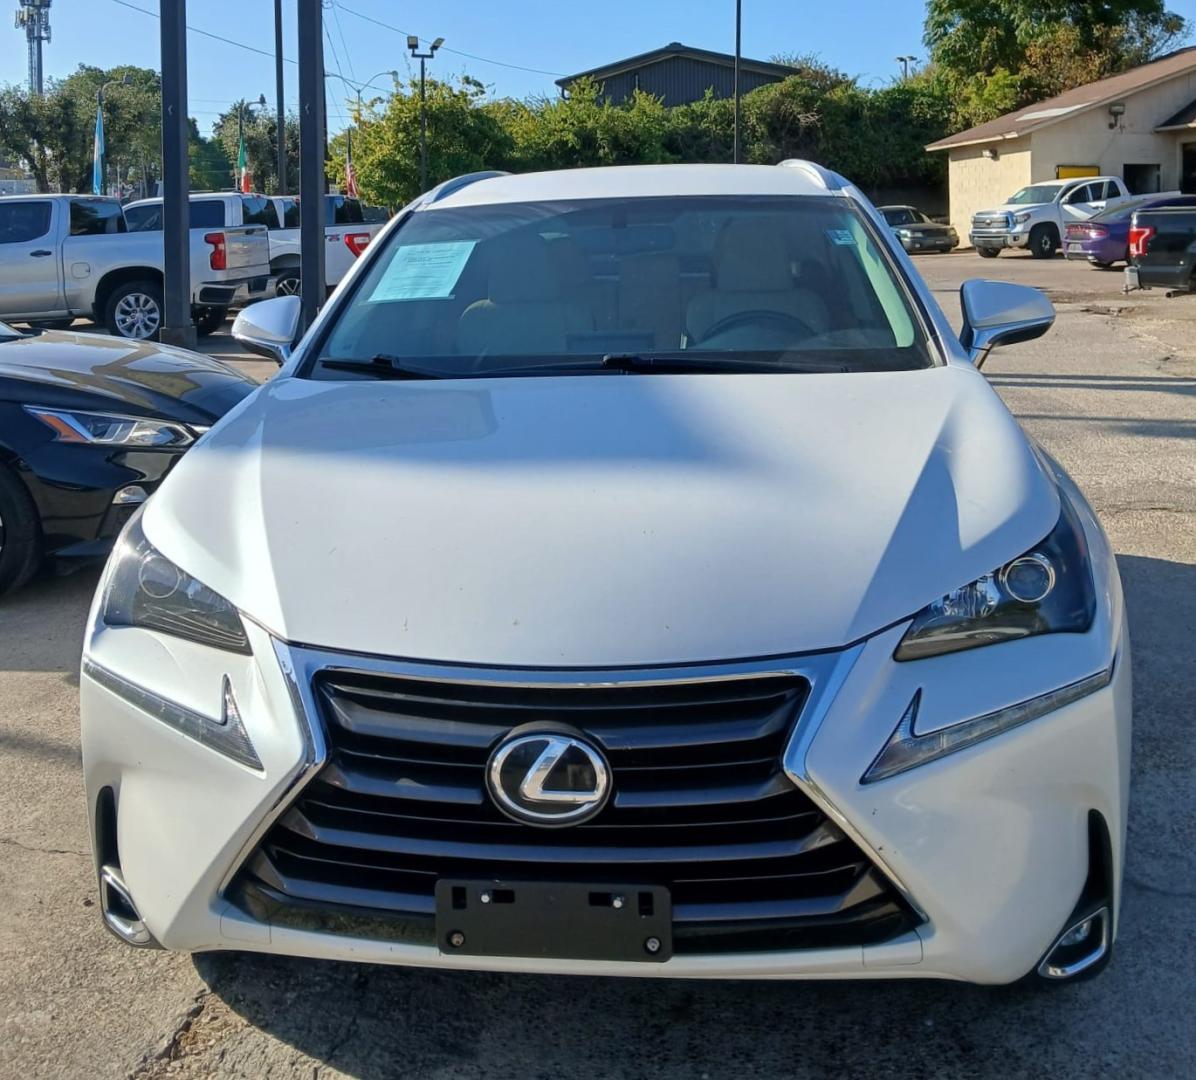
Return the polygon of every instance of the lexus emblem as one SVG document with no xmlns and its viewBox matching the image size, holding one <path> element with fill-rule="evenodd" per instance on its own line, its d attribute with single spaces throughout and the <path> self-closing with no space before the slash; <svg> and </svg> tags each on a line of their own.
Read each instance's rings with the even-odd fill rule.
<svg viewBox="0 0 1196 1080">
<path fill-rule="evenodd" d="M 611 784 L 609 766 L 599 750 L 581 737 L 559 732 L 538 731 L 521 734 L 514 733 L 498 745 L 492 754 L 487 769 L 487 781 L 491 797 L 502 812 L 517 821 L 543 826 L 574 825 L 595 816 L 607 802 Z"/>
</svg>

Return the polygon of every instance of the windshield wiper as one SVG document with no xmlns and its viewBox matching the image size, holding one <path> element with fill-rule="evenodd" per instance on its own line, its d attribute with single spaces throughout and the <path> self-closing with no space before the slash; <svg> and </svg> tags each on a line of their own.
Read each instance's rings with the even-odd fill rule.
<svg viewBox="0 0 1196 1080">
<path fill-rule="evenodd" d="M 413 380 L 439 379 L 447 377 L 445 372 L 410 364 L 398 357 L 385 354 L 377 354 L 367 361 L 335 358 L 320 360 L 321 366 L 328 369 L 354 371 L 379 378 Z"/>
<path fill-rule="evenodd" d="M 696 373 L 790 373 L 823 369 L 809 364 L 787 361 L 770 361 L 735 353 L 707 353 L 690 351 L 642 354 L 632 353 L 610 353 L 602 356 L 602 366 L 607 369 L 635 373 L 659 373 L 663 374 Z"/>
</svg>

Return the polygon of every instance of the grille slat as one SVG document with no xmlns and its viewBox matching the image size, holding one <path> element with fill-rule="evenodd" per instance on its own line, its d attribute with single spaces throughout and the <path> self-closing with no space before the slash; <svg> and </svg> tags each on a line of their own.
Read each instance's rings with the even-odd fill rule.
<svg viewBox="0 0 1196 1080">
<path fill-rule="evenodd" d="M 247 888 L 269 896 L 271 906 L 290 903 L 331 914 L 428 920 L 435 912 L 434 892 L 437 879 L 574 881 L 664 885 L 671 891 L 679 952 L 758 948 L 766 930 L 789 947 L 838 941 L 863 942 L 912 924 L 912 915 L 859 849 L 788 779 L 780 762 L 809 688 L 803 677 L 784 674 L 680 683 L 567 686 L 445 682 L 340 671 L 317 676 L 314 688 L 329 742 L 330 761 L 265 837 L 242 875 Z M 611 765 L 613 794 L 607 806 L 590 822 L 550 831 L 510 820 L 491 801 L 484 778 L 489 754 L 514 727 L 540 721 L 579 731 L 601 748 Z"/>
</svg>

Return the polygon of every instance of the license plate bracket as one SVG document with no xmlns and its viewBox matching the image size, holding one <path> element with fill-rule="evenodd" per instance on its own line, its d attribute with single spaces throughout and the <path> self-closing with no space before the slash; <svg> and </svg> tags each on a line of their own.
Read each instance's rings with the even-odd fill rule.
<svg viewBox="0 0 1196 1080">
<path fill-rule="evenodd" d="M 660 886 L 530 882 L 440 880 L 436 886 L 436 932 L 439 949 L 445 955 L 497 956 L 619 961 L 664 962 L 672 956 L 672 922 L 671 899 L 668 889 Z"/>
</svg>

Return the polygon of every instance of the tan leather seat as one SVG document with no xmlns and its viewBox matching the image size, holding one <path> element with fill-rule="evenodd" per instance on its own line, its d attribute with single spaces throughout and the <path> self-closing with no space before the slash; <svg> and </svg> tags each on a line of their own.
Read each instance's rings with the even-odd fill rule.
<svg viewBox="0 0 1196 1080">
<path fill-rule="evenodd" d="M 717 323 L 736 314 L 754 311 L 777 312 L 792 316 L 810 328 L 812 334 L 821 334 L 829 328 L 830 320 L 826 304 L 818 294 L 797 284 L 791 259 L 779 229 L 765 220 L 744 220 L 729 223 L 716 239 L 713 260 L 713 285 L 693 297 L 688 306 L 686 328 L 691 343 L 699 343 Z"/>
<path fill-rule="evenodd" d="M 623 331 L 643 331 L 653 334 L 653 347 L 664 350 L 675 350 L 681 347 L 682 313 L 680 263 L 676 257 L 666 254 L 650 254 L 625 259 L 621 262 L 618 290 L 619 328 Z"/>
<path fill-rule="evenodd" d="M 550 258 L 546 242 L 536 233 L 519 233 L 493 241 L 489 257 L 487 299 L 474 302 L 462 313 L 458 326 L 458 350 L 465 355 L 516 355 L 561 354 L 568 351 L 569 334 L 593 332 L 593 317 L 587 304 L 571 296 L 562 296 L 561 279 Z"/>
</svg>

